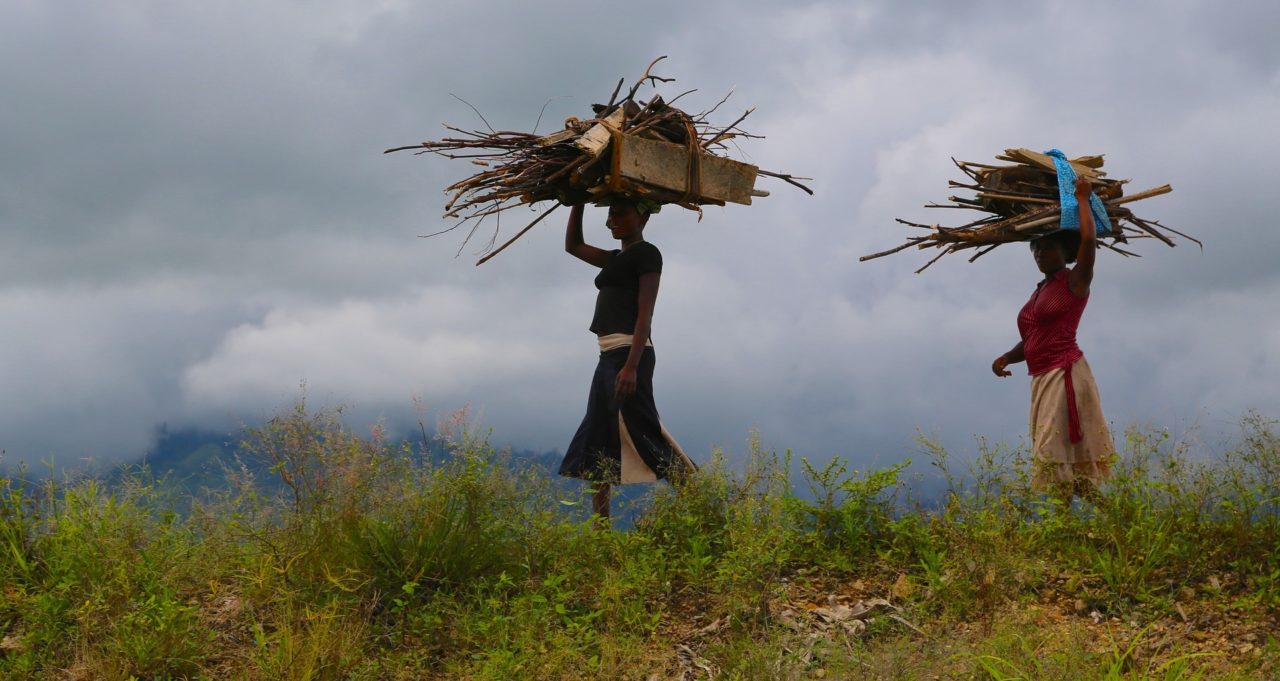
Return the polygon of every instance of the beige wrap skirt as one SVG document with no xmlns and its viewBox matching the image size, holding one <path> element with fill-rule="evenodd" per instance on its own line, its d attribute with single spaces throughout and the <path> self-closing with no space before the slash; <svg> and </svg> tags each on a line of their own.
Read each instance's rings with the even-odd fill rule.
<svg viewBox="0 0 1280 681">
<path fill-rule="evenodd" d="M 1082 357 L 1068 367 L 1073 386 L 1081 438 L 1076 442 L 1071 441 L 1069 412 L 1064 368 L 1057 368 L 1032 377 L 1031 390 L 1030 428 L 1033 456 L 1032 485 L 1035 490 L 1045 491 L 1061 483 L 1073 485 L 1083 479 L 1094 483 L 1110 478 L 1111 463 L 1115 450 L 1107 422 L 1103 414 L 1097 385 L 1086 359 Z"/>
</svg>

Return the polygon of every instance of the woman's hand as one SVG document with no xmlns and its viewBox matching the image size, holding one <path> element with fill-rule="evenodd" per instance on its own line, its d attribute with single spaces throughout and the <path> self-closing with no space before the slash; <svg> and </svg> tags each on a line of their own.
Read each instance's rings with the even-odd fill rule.
<svg viewBox="0 0 1280 681">
<path fill-rule="evenodd" d="M 994 360 L 991 367 L 994 374 L 999 377 L 1007 377 L 1012 375 L 1012 372 L 1006 368 L 1009 363 L 1009 359 L 1007 354 L 1003 354 Z"/>
<path fill-rule="evenodd" d="M 1075 198 L 1080 202 L 1087 202 L 1092 191 L 1092 184 L 1087 178 L 1080 176 L 1075 179 L 1074 192 Z"/>
<path fill-rule="evenodd" d="M 615 382 L 615 391 L 614 395 L 615 401 L 621 402 L 631 397 L 636 391 L 637 380 L 636 377 L 636 369 L 628 365 L 624 365 L 617 375 Z"/>
</svg>

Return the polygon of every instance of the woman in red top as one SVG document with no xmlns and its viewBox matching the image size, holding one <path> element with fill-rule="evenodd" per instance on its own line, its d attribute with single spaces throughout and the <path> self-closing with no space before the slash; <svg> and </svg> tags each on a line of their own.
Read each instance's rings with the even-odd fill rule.
<svg viewBox="0 0 1280 681">
<path fill-rule="evenodd" d="M 1088 300 L 1097 250 L 1096 228 L 1090 208 L 1090 182 L 1078 177 L 1074 191 L 1079 207 L 1079 232 L 1063 230 L 1030 242 L 1036 264 L 1045 277 L 1017 317 L 1021 342 L 994 360 L 991 371 L 1002 378 L 1012 375 L 1006 366 L 1026 360 L 1032 379 L 1030 425 L 1033 454 L 1032 486 L 1040 491 L 1056 488 L 1066 497 L 1091 494 L 1098 482 L 1109 477 L 1114 447 L 1091 370 L 1076 343 L 1076 330 Z"/>
</svg>

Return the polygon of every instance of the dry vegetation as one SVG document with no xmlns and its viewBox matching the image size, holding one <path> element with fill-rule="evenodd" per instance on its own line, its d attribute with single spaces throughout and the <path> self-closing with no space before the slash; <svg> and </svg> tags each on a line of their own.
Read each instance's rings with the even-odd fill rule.
<svg viewBox="0 0 1280 681">
<path fill-rule="evenodd" d="M 753 448 L 743 469 L 730 472 L 718 456 L 682 489 L 660 491 L 632 529 L 598 529 L 585 519 L 581 498 L 537 470 L 519 470 L 462 428 L 445 435 L 449 457 L 432 462 L 399 445 L 354 435 L 333 415 L 299 408 L 246 435 L 242 458 L 265 461 L 280 482 L 269 485 L 236 468 L 230 489 L 178 514 L 182 501 L 142 474 L 112 489 L 92 480 L 27 485 L 19 477 L 0 479 L 0 677 L 15 679 L 509 679 L 513 678 L 724 679 L 895 678 L 1080 679 L 1276 678 L 1280 603 L 1280 443 L 1273 420 L 1247 415 L 1238 444 L 1212 461 L 1158 433 L 1132 431 L 1101 503 L 1069 508 L 1029 492 L 1020 449 L 980 448 L 971 466 L 957 472 L 939 448 L 922 442 L 950 484 L 935 509 L 915 507 L 902 483 L 903 466 L 860 473 L 839 460 L 817 467 Z"/>
</svg>

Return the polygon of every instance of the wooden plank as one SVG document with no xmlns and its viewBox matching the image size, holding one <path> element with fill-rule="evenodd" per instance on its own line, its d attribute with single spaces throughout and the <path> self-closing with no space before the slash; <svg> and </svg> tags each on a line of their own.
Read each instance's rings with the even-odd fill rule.
<svg viewBox="0 0 1280 681">
<path fill-rule="evenodd" d="M 1062 216 L 1058 215 L 1053 215 L 1015 226 L 1014 231 L 1021 233 L 1039 227 L 1059 222 Z"/>
<path fill-rule="evenodd" d="M 573 143 L 593 156 L 598 156 L 608 145 L 611 136 L 610 128 L 616 129 L 621 127 L 624 120 L 624 113 L 623 108 L 619 107 L 607 117 L 593 126 Z"/>
<path fill-rule="evenodd" d="M 1053 157 L 1024 148 L 1005 149 L 1005 155 L 1011 160 L 1026 162 L 1056 173 L 1056 167 Z M 1080 176 L 1085 176 L 1091 178 L 1097 178 L 1105 176 L 1105 172 L 1070 161 L 1072 169 Z"/>
<path fill-rule="evenodd" d="M 540 138 L 536 142 L 541 146 L 547 146 L 573 138 L 579 134 L 571 129 L 565 129 Z"/>
<path fill-rule="evenodd" d="M 1169 193 L 1173 190 L 1170 185 L 1166 184 L 1161 186 L 1103 202 L 1107 206 L 1113 206 L 1145 199 Z"/>
<path fill-rule="evenodd" d="M 981 199 L 1004 200 L 1012 202 L 1055 204 L 1059 202 L 1056 198 L 1053 199 L 1029 196 L 1024 196 L 1004 194 L 992 192 L 980 192 L 976 194 L 977 198 Z"/>
<path fill-rule="evenodd" d="M 621 177 L 677 192 L 688 192 L 689 158 L 686 146 L 623 134 L 618 148 L 613 153 L 621 155 L 615 161 Z M 709 154 L 700 154 L 698 164 L 700 172 L 696 198 L 708 199 L 750 205 L 758 170 L 756 166 Z"/>
<path fill-rule="evenodd" d="M 1172 192 L 1170 184 L 1161 186 L 1109 201 L 1104 202 L 1106 206 L 1113 206 L 1144 199 Z M 1060 219 L 1060 215 L 1052 216 L 1032 221 L 1017 226 L 1013 229 L 1018 232 L 1022 232 L 1051 223 Z M 1113 229 L 1119 230 L 1113 224 Z"/>
</svg>

